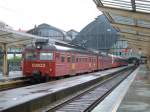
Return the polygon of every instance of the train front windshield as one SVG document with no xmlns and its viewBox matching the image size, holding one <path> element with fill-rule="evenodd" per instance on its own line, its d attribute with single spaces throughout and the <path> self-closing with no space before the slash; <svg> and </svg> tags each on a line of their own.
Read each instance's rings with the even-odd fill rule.
<svg viewBox="0 0 150 112">
<path fill-rule="evenodd" d="M 49 52 L 39 52 L 31 51 L 27 51 L 25 54 L 25 60 L 53 60 L 53 53 Z"/>
<path fill-rule="evenodd" d="M 40 52 L 39 55 L 39 60 L 53 60 L 53 53 L 44 52 Z"/>
</svg>

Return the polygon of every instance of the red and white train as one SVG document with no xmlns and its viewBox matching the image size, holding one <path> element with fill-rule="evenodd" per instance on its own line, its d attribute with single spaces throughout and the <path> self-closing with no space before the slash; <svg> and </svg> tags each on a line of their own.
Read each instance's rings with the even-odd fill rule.
<svg viewBox="0 0 150 112">
<path fill-rule="evenodd" d="M 38 40 L 39 41 L 35 42 L 35 45 L 32 45 L 25 48 L 23 52 L 23 64 L 22 68 L 23 70 L 23 74 L 26 76 L 43 77 L 58 77 L 62 76 L 75 75 L 81 73 L 85 73 L 94 71 L 107 69 L 121 66 L 128 65 L 126 64 L 128 63 L 123 60 L 116 57 L 108 56 L 109 55 L 104 55 L 97 53 L 94 52 L 78 46 L 73 46 L 73 45 L 57 43 L 57 42 L 54 44 L 44 41 L 43 42 Z"/>
</svg>

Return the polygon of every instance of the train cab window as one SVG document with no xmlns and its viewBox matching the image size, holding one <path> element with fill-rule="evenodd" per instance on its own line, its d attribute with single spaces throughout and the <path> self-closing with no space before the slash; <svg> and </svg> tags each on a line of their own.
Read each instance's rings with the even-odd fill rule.
<svg viewBox="0 0 150 112">
<path fill-rule="evenodd" d="M 53 60 L 53 53 L 45 52 L 40 52 L 39 56 L 40 60 Z"/>
<path fill-rule="evenodd" d="M 30 51 L 29 53 L 29 51 L 25 53 L 25 59 L 28 60 L 36 60 L 37 58 L 37 52 L 32 52 Z"/>
<path fill-rule="evenodd" d="M 69 57 L 71 56 L 67 57 L 67 62 L 71 62 L 71 57 Z"/>
</svg>

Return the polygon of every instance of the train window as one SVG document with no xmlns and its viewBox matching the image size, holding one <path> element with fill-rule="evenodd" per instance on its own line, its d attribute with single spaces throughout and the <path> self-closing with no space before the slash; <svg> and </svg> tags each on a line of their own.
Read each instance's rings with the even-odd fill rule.
<svg viewBox="0 0 150 112">
<path fill-rule="evenodd" d="M 65 56 L 61 56 L 61 62 L 65 62 Z"/>
<path fill-rule="evenodd" d="M 58 60 L 60 56 L 60 53 L 56 53 L 56 59 Z"/>
<path fill-rule="evenodd" d="M 76 62 L 78 62 L 78 58 L 76 58 Z"/>
<path fill-rule="evenodd" d="M 29 53 L 29 51 L 25 53 L 25 59 L 28 60 L 36 60 L 37 58 L 37 52 L 30 51 Z"/>
<path fill-rule="evenodd" d="M 53 60 L 53 53 L 44 52 L 40 52 L 39 56 L 40 60 Z"/>
<path fill-rule="evenodd" d="M 85 61 L 87 62 L 87 57 Z"/>
<path fill-rule="evenodd" d="M 69 57 L 71 56 L 67 57 L 67 62 L 71 62 L 71 57 Z"/>
<path fill-rule="evenodd" d="M 75 57 L 76 56 L 72 55 L 72 63 L 76 62 L 75 61 Z"/>
</svg>

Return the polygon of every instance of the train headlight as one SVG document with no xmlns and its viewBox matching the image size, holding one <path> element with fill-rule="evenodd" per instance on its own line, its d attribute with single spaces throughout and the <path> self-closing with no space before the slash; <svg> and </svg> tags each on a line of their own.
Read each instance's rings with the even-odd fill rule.
<svg viewBox="0 0 150 112">
<path fill-rule="evenodd" d="M 41 49 L 41 46 L 39 45 L 36 46 L 37 49 Z"/>
</svg>

